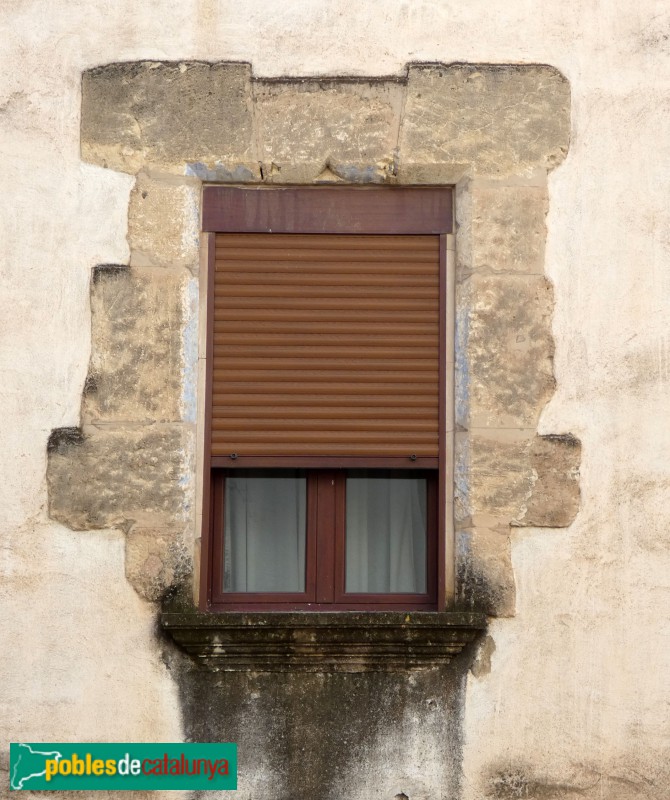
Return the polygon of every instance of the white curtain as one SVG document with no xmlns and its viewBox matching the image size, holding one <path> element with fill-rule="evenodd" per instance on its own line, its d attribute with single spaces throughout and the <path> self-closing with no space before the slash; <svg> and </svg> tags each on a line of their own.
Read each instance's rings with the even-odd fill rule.
<svg viewBox="0 0 670 800">
<path fill-rule="evenodd" d="M 426 479 L 418 477 L 398 477 L 386 475 L 361 475 L 348 476 L 346 487 L 346 591 L 369 593 L 426 593 Z"/>
<path fill-rule="evenodd" d="M 305 587 L 306 493 L 306 478 L 290 472 L 277 475 L 255 473 L 248 476 L 228 476 L 225 483 L 224 514 L 225 529 L 224 542 L 224 592 L 303 592 Z"/>
</svg>

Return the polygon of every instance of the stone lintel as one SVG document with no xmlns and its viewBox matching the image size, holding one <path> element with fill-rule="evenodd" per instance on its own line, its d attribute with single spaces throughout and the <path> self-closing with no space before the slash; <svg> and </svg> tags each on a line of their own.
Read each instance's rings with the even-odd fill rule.
<svg viewBox="0 0 670 800">
<path fill-rule="evenodd" d="M 485 176 L 527 175 L 555 167 L 566 156 L 569 140 L 569 85 L 557 69 L 544 65 L 476 64 L 409 64 L 405 78 L 349 79 L 344 77 L 265 80 L 252 77 L 251 65 L 231 62 L 169 62 L 147 61 L 103 65 L 83 73 L 81 147 L 83 160 L 131 173 L 150 167 L 212 180 L 241 182 L 300 183 L 321 182 L 394 183 L 401 174 L 403 181 L 416 182 L 422 166 L 449 168 L 453 177 L 468 172 Z"/>
<path fill-rule="evenodd" d="M 570 92 L 568 82 L 558 70 L 546 65 L 476 64 L 409 64 L 407 92 L 399 146 L 401 160 L 429 163 L 433 161 L 472 165 L 473 174 L 499 177 L 512 174 L 531 174 L 539 165 L 551 170 L 564 159 L 568 151 L 570 128 Z"/>
<path fill-rule="evenodd" d="M 85 71 L 82 82 L 81 151 L 84 160 L 120 171 L 134 173 L 148 163 L 180 172 L 187 161 L 248 162 L 252 160 L 252 112 L 250 98 L 251 66 L 245 63 L 184 61 L 180 62 L 143 61 L 109 64 Z"/>
<path fill-rule="evenodd" d="M 405 87 L 398 81 L 357 81 L 304 79 L 299 81 L 254 81 L 255 121 L 260 160 L 264 166 L 264 178 L 271 183 L 345 182 L 350 183 L 385 183 L 394 177 L 398 129 Z"/>
</svg>

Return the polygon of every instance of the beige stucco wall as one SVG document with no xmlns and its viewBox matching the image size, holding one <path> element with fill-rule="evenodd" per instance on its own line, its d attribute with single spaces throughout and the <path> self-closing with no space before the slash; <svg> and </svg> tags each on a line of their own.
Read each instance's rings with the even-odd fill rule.
<svg viewBox="0 0 670 800">
<path fill-rule="evenodd" d="M 128 262 L 126 214 L 133 178 L 81 163 L 78 150 L 81 71 L 108 62 L 143 59 L 198 59 L 252 62 L 255 75 L 396 75 L 409 61 L 538 62 L 558 67 L 569 80 L 572 93 L 572 137 L 568 159 L 550 176 L 546 273 L 553 282 L 556 392 L 541 420 L 540 433 L 572 432 L 582 440 L 581 513 L 567 531 L 518 530 L 512 552 L 517 587 L 516 616 L 493 622 L 490 668 L 483 657 L 469 681 L 465 711 L 464 798 L 515 797 L 663 798 L 667 796 L 670 692 L 665 679 L 670 665 L 670 512 L 667 319 L 670 294 L 670 230 L 666 212 L 670 159 L 670 13 L 654 0 L 530 4 L 524 0 L 467 2 L 247 2 L 64 2 L 19 2 L 2 4 L 0 64 L 0 276 L 0 443 L 0 638 L 9 645 L 0 649 L 0 766 L 6 766 L 6 741 L 66 738 L 173 741 L 182 735 L 175 689 L 152 634 L 155 607 L 140 599 L 125 578 L 122 534 L 75 532 L 48 520 L 46 512 L 46 441 L 52 428 L 77 425 L 90 352 L 89 272 L 95 264 Z"/>
</svg>

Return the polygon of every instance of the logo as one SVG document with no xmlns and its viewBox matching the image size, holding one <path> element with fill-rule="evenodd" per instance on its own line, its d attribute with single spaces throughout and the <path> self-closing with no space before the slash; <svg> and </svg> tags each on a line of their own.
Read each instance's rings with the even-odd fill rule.
<svg viewBox="0 0 670 800">
<path fill-rule="evenodd" d="M 10 790 L 165 790 L 188 789 L 233 790 L 237 788 L 237 745 L 229 743 L 62 743 L 57 744 L 10 743 Z"/>
</svg>

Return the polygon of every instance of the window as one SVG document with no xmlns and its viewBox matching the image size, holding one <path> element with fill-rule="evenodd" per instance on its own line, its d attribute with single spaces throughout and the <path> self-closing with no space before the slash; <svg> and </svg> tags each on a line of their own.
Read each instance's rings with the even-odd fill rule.
<svg viewBox="0 0 670 800">
<path fill-rule="evenodd" d="M 209 609 L 432 609 L 444 607 L 446 415 L 446 235 L 451 229 L 451 192 L 444 189 L 346 188 L 335 187 L 259 188 L 205 187 L 202 224 L 208 236 L 207 357 L 203 523 L 203 606 Z"/>
<path fill-rule="evenodd" d="M 215 605 L 267 603 L 369 608 L 373 606 L 435 607 L 436 521 L 437 497 L 435 471 L 357 468 L 336 470 L 251 469 L 215 471 L 213 482 L 213 518 L 216 532 L 212 600 Z"/>
</svg>

